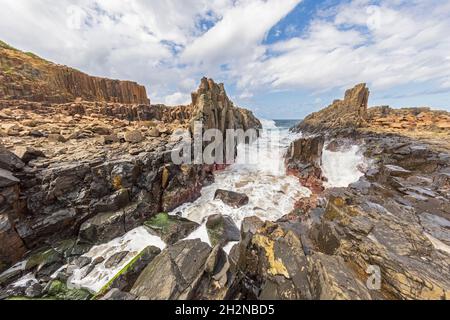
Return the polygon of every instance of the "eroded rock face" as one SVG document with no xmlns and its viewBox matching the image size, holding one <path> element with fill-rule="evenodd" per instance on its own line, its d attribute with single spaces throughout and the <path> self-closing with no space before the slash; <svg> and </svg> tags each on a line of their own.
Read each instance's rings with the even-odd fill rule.
<svg viewBox="0 0 450 320">
<path fill-rule="evenodd" d="M 9 219 L 7 214 L 0 214 L 0 244 L 1 242 L 0 251 L 0 273 L 7 269 L 10 266 L 21 258 L 25 253 L 26 249 L 22 240 L 17 233 Z"/>
<path fill-rule="evenodd" d="M 264 299 L 287 300 L 310 299 L 371 299 L 370 294 L 358 277 L 341 258 L 317 253 L 306 256 L 301 240 L 294 232 L 274 223 L 259 221 L 254 217 L 244 219 L 242 227 L 242 240 L 235 253 L 235 267 L 240 277 L 236 280 L 232 291 L 236 298 Z"/>
<path fill-rule="evenodd" d="M 0 88 L 0 99 L 22 99 L 30 101 L 42 101 L 62 103 L 76 100 L 116 102 L 131 104 L 133 103 L 144 104 L 150 104 L 145 87 L 141 86 L 134 82 L 114 80 L 103 78 L 93 77 L 74 69 L 64 66 L 54 64 L 31 54 L 27 54 L 16 49 L 4 45 L 0 45 L 0 77 L 1 81 Z"/>
<path fill-rule="evenodd" d="M 319 133 L 320 131 L 337 130 L 352 130 L 360 127 L 366 124 L 367 118 L 367 111 L 369 95 L 370 93 L 365 84 L 358 84 L 353 88 L 346 91 L 344 100 L 336 100 L 328 107 L 305 118 L 295 129 L 297 131 L 305 131 Z"/>
<path fill-rule="evenodd" d="M 300 233 L 304 245 L 312 257 L 320 257 L 320 265 L 313 264 L 316 276 L 310 279 L 313 283 L 321 282 L 325 290 L 320 292 L 330 298 L 338 298 L 341 294 L 321 280 L 319 265 L 323 266 L 326 273 L 344 263 L 359 275 L 364 275 L 370 270 L 379 270 L 380 288 L 368 291 L 374 299 L 449 299 L 449 248 L 450 202 L 447 176 L 450 171 L 449 119 L 448 112 L 424 108 L 392 109 L 388 107 L 376 107 L 366 110 L 368 93 L 363 86 L 357 86 L 346 94 L 345 100 L 335 102 L 329 107 L 308 117 L 298 127 L 304 134 L 317 133 L 329 138 L 328 149 L 336 151 L 342 150 L 349 141 L 359 145 L 363 150 L 369 166 L 362 178 L 347 188 L 328 189 L 307 200 L 300 200 L 301 217 L 295 218 L 295 212 L 288 216 L 297 223 L 285 224 Z M 316 298 L 321 297 L 313 285 L 311 293 Z M 338 258 L 329 264 L 329 256 Z"/>
<path fill-rule="evenodd" d="M 24 247 L 8 253 L 8 262 L 3 269 L 18 261 L 26 250 L 34 250 L 67 238 L 77 239 L 79 252 L 95 244 L 102 244 L 139 226 L 161 212 L 169 212 L 186 202 L 195 200 L 200 196 L 202 187 L 213 181 L 214 165 L 174 165 L 171 160 L 171 151 L 178 146 L 179 140 L 171 135 L 178 130 L 190 134 L 188 129 L 197 110 L 193 105 L 173 107 L 98 101 L 90 102 L 79 100 L 63 104 L 24 101 L 20 100 L 0 100 L 0 118 L 2 122 L 2 145 L 0 149 L 0 167 L 1 171 L 0 206 L 11 226 L 7 232 L 9 239 L 17 239 Z M 259 126 L 259 122 L 251 113 L 233 106 L 231 102 L 227 109 L 233 116 L 228 119 L 224 128 Z M 162 236 L 171 244 L 187 236 L 198 225 L 191 223 L 178 228 L 180 221 L 176 221 L 175 228 Z M 213 100 L 210 111 L 216 113 L 218 96 L 211 96 Z"/>
<path fill-rule="evenodd" d="M 128 296 L 130 291 L 134 285 L 136 281 L 144 269 L 161 253 L 161 249 L 151 246 L 146 248 L 135 258 L 118 273 L 109 283 L 106 288 L 102 289 L 109 292 L 105 294 L 104 300 L 116 300 L 115 295 L 117 290 L 126 293 L 126 296 Z"/>
<path fill-rule="evenodd" d="M 286 163 L 288 172 L 298 177 L 302 185 L 309 188 L 316 193 L 323 191 L 323 176 L 321 167 L 322 163 L 322 156 L 325 140 L 323 136 L 318 135 L 299 139 L 293 142 L 286 156 Z"/>
<path fill-rule="evenodd" d="M 262 126 L 258 119 L 256 119 L 250 111 L 235 107 L 228 97 L 223 84 L 217 84 L 211 79 L 203 78 L 199 88 L 196 92 L 192 93 L 192 99 L 193 115 L 192 122 L 201 121 L 204 125 L 204 129 L 218 129 L 223 133 L 228 129 L 243 129 L 244 131 L 248 129 L 261 129 Z"/>
<path fill-rule="evenodd" d="M 227 288 L 227 276 L 228 266 L 226 254 L 219 247 L 212 249 L 205 243 L 198 240 L 187 240 L 179 242 L 173 246 L 167 248 L 151 262 L 141 274 L 131 290 L 131 294 L 135 295 L 139 300 L 164 300 L 209 299 L 223 299 L 224 295 L 223 290 Z"/>
</svg>

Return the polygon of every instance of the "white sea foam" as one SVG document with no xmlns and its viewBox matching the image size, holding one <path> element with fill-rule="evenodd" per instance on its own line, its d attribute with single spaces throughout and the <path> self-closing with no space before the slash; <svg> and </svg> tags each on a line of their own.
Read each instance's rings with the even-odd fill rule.
<svg viewBox="0 0 450 320">
<path fill-rule="evenodd" d="M 347 187 L 352 183 L 357 182 L 364 174 L 359 170 L 359 166 L 364 165 L 364 156 L 361 154 L 358 146 L 354 145 L 347 150 L 334 152 L 324 149 L 322 159 L 322 167 L 324 175 L 329 181 L 324 185 L 327 187 Z"/>
<path fill-rule="evenodd" d="M 223 250 L 228 254 L 230 254 L 231 251 L 234 246 L 240 242 L 236 241 L 232 241 L 234 242 L 229 242 L 225 247 L 224 245 Z"/>
<path fill-rule="evenodd" d="M 206 226 L 206 222 L 193 232 L 187 237 L 184 240 L 200 239 L 202 242 L 206 243 L 211 246 L 211 243 L 208 235 Z"/>
<path fill-rule="evenodd" d="M 29 286 L 33 284 L 38 283 L 38 281 L 35 277 L 33 273 L 29 273 L 25 275 L 12 284 L 13 287 L 24 287 Z"/>
<path fill-rule="evenodd" d="M 257 216 L 263 220 L 270 220 L 275 221 L 293 210 L 296 200 L 310 195 L 310 190 L 301 186 L 295 177 L 287 176 L 284 163 L 284 155 L 291 141 L 298 136 L 289 133 L 287 128 L 281 130 L 276 128 L 273 121 L 262 120 L 264 129 L 259 139 L 250 145 L 239 145 L 238 150 L 238 155 L 235 163 L 225 170 L 216 174 L 215 181 L 212 185 L 203 188 L 201 197 L 192 203 L 187 203 L 176 209 L 170 214 L 180 214 L 186 218 L 199 223 L 203 223 L 205 217 L 215 214 L 230 215 L 239 228 L 243 218 L 251 216 Z M 213 200 L 216 189 L 223 189 L 246 194 L 249 198 L 249 204 L 237 209 L 228 206 L 219 200 Z"/>
<path fill-rule="evenodd" d="M 95 246 L 87 253 L 84 256 L 93 260 L 99 257 L 103 257 L 105 261 L 99 264 L 87 275 L 83 278 L 83 273 L 88 266 L 81 269 L 76 269 L 72 277 L 68 281 L 68 287 L 83 288 L 96 293 L 105 285 L 124 267 L 144 249 L 148 246 L 154 246 L 163 249 L 167 246 L 161 239 L 148 233 L 144 227 L 139 227 L 122 236 L 102 245 Z M 124 251 L 129 251 L 128 255 L 118 264 L 111 268 L 106 268 L 105 263 L 109 258 L 115 254 Z"/>
<path fill-rule="evenodd" d="M 169 214 L 179 214 L 202 225 L 185 239 L 199 239 L 207 244 L 211 245 L 207 232 L 205 219 L 209 216 L 215 214 L 229 215 L 240 228 L 243 218 L 256 215 L 262 219 L 275 221 L 292 210 L 296 201 L 300 198 L 310 196 L 310 190 L 301 186 L 296 178 L 286 175 L 284 163 L 284 155 L 291 142 L 300 135 L 288 133 L 288 128 L 280 129 L 276 127 L 274 121 L 262 120 L 264 129 L 260 137 L 252 145 L 239 146 L 236 162 L 225 170 L 216 174 L 215 181 L 212 185 L 203 188 L 201 197 L 194 202 L 184 204 Z M 82 277 L 84 269 L 75 270 L 74 274 L 68 281 L 69 287 L 85 288 L 93 292 L 97 292 L 143 249 L 149 245 L 154 245 L 162 249 L 166 246 L 162 240 L 149 234 L 142 226 L 119 238 L 115 239 L 105 244 L 93 247 L 85 256 L 94 259 L 98 257 L 104 257 L 106 262 L 113 254 L 123 251 L 130 252 L 120 264 L 109 269 L 105 267 L 104 262 L 96 266 L 94 270 L 86 276 Z M 248 205 L 235 209 L 228 206 L 219 200 L 213 200 L 216 189 L 222 189 L 244 193 L 249 197 Z M 237 242 L 230 242 L 224 249 L 228 253 Z"/>
</svg>

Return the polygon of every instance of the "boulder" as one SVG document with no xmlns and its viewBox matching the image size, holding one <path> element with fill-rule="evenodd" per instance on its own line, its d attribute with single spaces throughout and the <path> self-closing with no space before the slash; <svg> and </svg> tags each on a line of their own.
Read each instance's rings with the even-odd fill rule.
<svg viewBox="0 0 450 320">
<path fill-rule="evenodd" d="M 117 135 L 116 134 L 112 134 L 110 135 L 104 135 L 100 137 L 100 142 L 105 145 L 108 145 L 113 144 L 119 142 L 119 139 Z"/>
<path fill-rule="evenodd" d="M 45 157 L 45 154 L 41 151 L 31 147 L 27 147 L 19 146 L 20 147 L 16 147 L 14 152 L 25 164 L 40 157 Z"/>
<path fill-rule="evenodd" d="M 109 212 L 101 213 L 83 223 L 80 228 L 79 235 L 80 241 L 95 244 L 105 243 L 126 233 L 125 224 L 125 212 L 122 210 L 114 212 Z"/>
<path fill-rule="evenodd" d="M 15 172 L 21 170 L 25 165 L 21 159 L 16 155 L 0 145 L 0 168 L 3 169 Z"/>
<path fill-rule="evenodd" d="M 0 168 L 0 188 L 4 188 L 12 186 L 17 184 L 21 181 L 13 175 L 12 172 L 5 170 Z"/>
<path fill-rule="evenodd" d="M 53 280 L 48 284 L 44 290 L 44 298 L 59 300 L 88 300 L 92 297 L 91 293 L 85 290 L 81 289 L 69 289 L 66 284 L 58 280 Z"/>
<path fill-rule="evenodd" d="M 124 137 L 125 141 L 133 144 L 142 142 L 145 138 L 140 131 L 136 130 L 132 130 L 134 131 L 129 131 L 125 133 Z"/>
<path fill-rule="evenodd" d="M 14 123 L 8 123 L 6 124 L 2 124 L 2 128 L 6 133 L 7 135 L 12 136 L 19 136 L 21 131 L 22 131 L 22 127 Z"/>
<path fill-rule="evenodd" d="M 191 298 L 197 284 L 203 274 L 205 264 L 212 250 L 207 244 L 198 240 L 188 240 L 179 242 L 176 244 L 167 248 L 150 263 L 139 276 L 130 292 L 141 300 L 182 300 Z"/>
<path fill-rule="evenodd" d="M 156 137 L 160 137 L 161 133 L 160 132 L 157 128 L 153 128 L 148 131 L 148 135 L 151 137 L 158 138 Z"/>
<path fill-rule="evenodd" d="M 200 225 L 194 222 L 184 218 L 177 216 L 173 216 L 166 213 L 159 213 L 154 217 L 144 223 L 144 225 L 150 233 L 160 237 L 165 243 L 170 244 L 174 244 L 180 240 L 185 238 L 199 227 Z"/>
<path fill-rule="evenodd" d="M 233 220 L 230 216 L 225 216 L 219 214 L 208 216 L 206 226 L 207 230 L 210 241 L 213 246 L 219 245 L 223 247 L 229 242 L 236 241 L 240 241 L 240 232 Z"/>
<path fill-rule="evenodd" d="M 59 134 L 49 134 L 47 138 L 48 140 L 48 141 L 56 143 L 63 143 L 67 141 L 65 137 Z"/>
<path fill-rule="evenodd" d="M 224 190 L 218 189 L 215 193 L 214 199 L 218 199 L 222 201 L 229 206 L 235 208 L 239 208 L 248 204 L 249 200 L 248 196 L 244 194 L 231 191 Z"/>
</svg>

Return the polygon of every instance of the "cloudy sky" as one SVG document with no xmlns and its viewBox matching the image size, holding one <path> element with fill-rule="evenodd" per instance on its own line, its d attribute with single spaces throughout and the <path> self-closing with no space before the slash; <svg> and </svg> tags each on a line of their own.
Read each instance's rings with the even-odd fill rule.
<svg viewBox="0 0 450 320">
<path fill-rule="evenodd" d="M 204 75 L 225 83 L 228 93 L 237 104 L 254 110 L 259 117 L 278 119 L 289 118 L 298 119 L 342 96 L 345 88 L 360 82 L 367 82 L 372 92 L 370 105 L 413 106 L 427 106 L 450 110 L 450 0 L 264 0 L 0 0 L 0 39 L 20 49 L 33 52 L 54 62 L 69 65 L 94 75 L 137 81 L 145 85 L 153 103 L 180 104 L 190 101 L 190 94 L 198 85 L 200 78 Z"/>
</svg>

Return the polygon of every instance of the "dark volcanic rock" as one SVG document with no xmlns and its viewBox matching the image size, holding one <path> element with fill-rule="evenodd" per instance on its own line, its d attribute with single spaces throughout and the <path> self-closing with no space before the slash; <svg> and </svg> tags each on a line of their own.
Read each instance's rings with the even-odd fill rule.
<svg viewBox="0 0 450 320">
<path fill-rule="evenodd" d="M 220 245 L 221 246 L 225 246 L 228 242 L 240 240 L 240 232 L 238 228 L 230 216 L 225 216 L 219 214 L 208 216 L 206 226 L 209 238 L 211 242 L 212 246 Z"/>
<path fill-rule="evenodd" d="M 288 173 L 292 174 L 298 177 L 302 185 L 309 188 L 314 192 L 321 192 L 323 189 L 323 176 L 321 167 L 322 161 L 322 155 L 325 141 L 323 136 L 318 135 L 305 138 L 298 139 L 291 144 L 290 151 L 286 156 L 286 162 Z"/>
<path fill-rule="evenodd" d="M 6 269 L 20 259 L 24 255 L 27 250 L 22 240 L 17 233 L 7 215 L 3 214 L 0 214 L 0 273 Z"/>
<path fill-rule="evenodd" d="M 13 153 L 4 148 L 1 144 L 0 147 L 0 169 L 2 169 L 10 171 L 17 171 L 23 168 L 25 165 L 21 159 Z"/>
<path fill-rule="evenodd" d="M 126 233 L 125 222 L 125 212 L 121 210 L 120 211 L 107 213 L 101 213 L 85 222 L 80 228 L 79 237 L 81 241 L 95 244 L 104 243 L 109 241 Z"/>
<path fill-rule="evenodd" d="M 157 299 L 168 300 L 205 299 L 222 300 L 226 298 L 229 289 L 234 278 L 230 270 L 230 265 L 226 253 L 218 246 L 212 249 L 206 244 L 197 239 L 178 242 L 177 244 L 168 247 L 151 262 L 140 275 L 131 290 L 131 294 L 136 295 L 139 300 L 153 300 Z"/>
<path fill-rule="evenodd" d="M 218 199 L 222 201 L 229 206 L 234 208 L 238 208 L 248 204 L 249 200 L 248 196 L 244 194 L 231 191 L 223 190 L 218 189 L 215 194 L 214 199 Z"/>
<path fill-rule="evenodd" d="M 32 160 L 36 159 L 40 157 L 45 157 L 45 154 L 41 151 L 31 147 L 26 147 L 20 146 L 15 148 L 15 154 L 26 164 L 27 164 Z"/>
<path fill-rule="evenodd" d="M 17 184 L 21 181 L 19 179 L 14 176 L 13 176 L 12 172 L 2 169 L 0 169 L 0 188 L 4 188 L 12 186 Z"/>
<path fill-rule="evenodd" d="M 138 299 L 145 300 L 189 299 L 192 292 L 193 288 L 201 276 L 207 259 L 211 252 L 211 248 L 206 244 L 198 240 L 190 240 L 186 241 L 182 241 L 166 249 L 159 255 L 146 267 L 137 280 L 131 291 L 132 295 L 137 295 Z"/>
<path fill-rule="evenodd" d="M 320 167 L 322 163 L 322 154 L 325 141 L 323 136 L 313 136 L 311 137 L 298 139 L 291 144 L 290 151 L 287 156 L 288 163 L 300 163 L 304 165 L 308 164 L 316 167 Z"/>
<path fill-rule="evenodd" d="M 157 256 L 162 252 L 158 247 L 149 246 L 140 253 L 129 263 L 120 271 L 116 274 L 112 280 L 104 287 L 98 295 L 101 296 L 105 292 L 109 290 L 108 294 L 115 289 L 117 289 L 125 292 L 129 292 L 134 285 L 137 279 L 142 272 L 155 258 Z M 111 297 L 111 301 L 116 299 Z M 106 293 L 105 297 L 109 295 Z"/>
<path fill-rule="evenodd" d="M 112 289 L 112 290 L 108 292 L 105 296 L 100 299 L 101 300 L 123 301 L 136 300 L 136 296 L 133 295 L 129 293 L 120 291 L 119 289 Z"/>
<path fill-rule="evenodd" d="M 170 244 L 174 244 L 180 240 L 185 238 L 199 227 L 200 225 L 194 222 L 184 218 L 177 216 L 172 216 L 165 213 L 160 213 L 154 217 L 144 223 L 144 225 L 149 231 L 151 233 L 160 237 L 165 243 Z"/>
<path fill-rule="evenodd" d="M 111 256 L 105 263 L 105 267 L 108 268 L 113 268 L 123 261 L 123 259 L 130 253 L 127 251 L 121 251 L 123 252 L 119 252 Z"/>
<path fill-rule="evenodd" d="M 249 222 L 247 217 L 243 222 L 242 239 L 238 249 L 236 267 L 240 275 L 231 290 L 233 298 L 288 300 L 307 299 L 371 299 L 370 294 L 354 272 L 345 263 L 342 258 L 320 254 L 306 256 L 300 239 L 294 232 L 283 228 L 279 225 L 270 222 L 262 223 Z"/>
<path fill-rule="evenodd" d="M 345 262 L 344 259 L 338 256 L 331 256 L 319 253 L 318 253 L 308 257 L 308 280 L 311 293 L 311 298 L 315 300 L 370 300 L 372 299 L 368 289 L 363 282 L 359 280 L 355 274 Z"/>
</svg>

